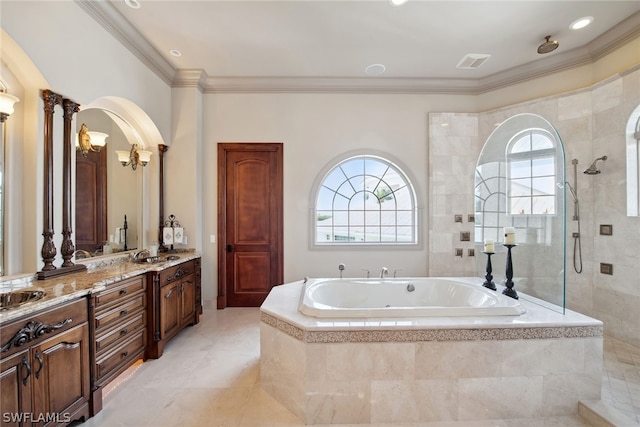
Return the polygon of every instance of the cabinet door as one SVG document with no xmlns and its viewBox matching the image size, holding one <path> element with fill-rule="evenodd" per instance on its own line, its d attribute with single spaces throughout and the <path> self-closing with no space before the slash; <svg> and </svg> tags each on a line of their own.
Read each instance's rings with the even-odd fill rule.
<svg viewBox="0 0 640 427">
<path fill-rule="evenodd" d="M 181 312 L 181 324 L 183 325 L 191 323 L 194 323 L 195 301 L 195 296 L 196 292 L 195 285 L 195 277 L 193 274 L 184 278 L 181 283 L 180 294 Z"/>
<path fill-rule="evenodd" d="M 33 408 L 35 414 L 71 414 L 88 401 L 90 393 L 88 324 L 84 323 L 63 333 L 57 335 L 32 348 L 31 353 L 33 362 L 32 371 L 34 394 Z"/>
<path fill-rule="evenodd" d="M 32 368 L 28 350 L 26 350 L 0 361 L 0 405 L 2 418 L 0 424 L 3 426 L 18 426 L 30 424 L 30 422 L 21 422 L 20 414 L 31 413 L 31 387 Z"/>
<path fill-rule="evenodd" d="M 161 288 L 160 293 L 160 319 L 161 339 L 165 339 L 178 330 L 180 319 L 179 311 L 180 303 L 180 281 L 175 281 Z"/>
</svg>

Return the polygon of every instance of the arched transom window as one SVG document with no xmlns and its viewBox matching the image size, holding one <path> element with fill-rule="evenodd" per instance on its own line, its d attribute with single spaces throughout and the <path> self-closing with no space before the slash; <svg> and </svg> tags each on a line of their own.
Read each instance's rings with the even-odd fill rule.
<svg viewBox="0 0 640 427">
<path fill-rule="evenodd" d="M 342 161 L 329 170 L 322 180 L 317 190 L 315 209 L 315 245 L 374 244 L 392 245 L 417 243 L 416 207 L 415 192 L 408 178 L 398 166 L 381 157 L 369 155 L 358 155 Z"/>
</svg>

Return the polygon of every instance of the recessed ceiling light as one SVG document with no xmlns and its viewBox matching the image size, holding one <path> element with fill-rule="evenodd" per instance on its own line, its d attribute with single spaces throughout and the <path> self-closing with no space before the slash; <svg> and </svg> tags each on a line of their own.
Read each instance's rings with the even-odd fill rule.
<svg viewBox="0 0 640 427">
<path fill-rule="evenodd" d="M 373 64 L 368 66 L 365 70 L 366 74 L 375 76 L 380 75 L 384 73 L 386 69 L 384 65 L 380 64 Z"/>
<path fill-rule="evenodd" d="M 592 16 L 586 16 L 588 17 L 583 17 L 576 20 L 570 25 L 570 29 L 575 30 L 577 30 L 585 27 L 592 23 L 594 19 Z"/>
<path fill-rule="evenodd" d="M 390 4 L 394 6 L 400 6 L 405 4 L 408 0 L 389 0 Z"/>
<path fill-rule="evenodd" d="M 181 52 L 179 50 L 173 49 L 168 52 L 173 56 L 178 57 L 182 56 L 181 55 Z"/>
<path fill-rule="evenodd" d="M 129 7 L 135 9 L 139 9 L 141 6 L 140 2 L 137 0 L 124 0 L 124 3 Z"/>
</svg>

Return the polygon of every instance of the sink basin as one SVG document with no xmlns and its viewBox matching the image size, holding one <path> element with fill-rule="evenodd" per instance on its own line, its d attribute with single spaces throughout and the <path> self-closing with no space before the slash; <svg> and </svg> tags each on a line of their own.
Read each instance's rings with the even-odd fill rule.
<svg viewBox="0 0 640 427">
<path fill-rule="evenodd" d="M 45 292 L 42 290 L 32 290 L 27 290 L 13 291 L 4 293 L 0 293 L 0 310 L 5 310 L 21 306 L 23 304 L 30 302 L 39 300 L 45 296 Z"/>
<path fill-rule="evenodd" d="M 151 257 L 140 258 L 136 261 L 135 262 L 135 263 L 142 264 L 153 264 L 162 263 L 167 261 L 168 260 L 164 257 L 157 256 L 153 257 L 149 256 Z"/>
<path fill-rule="evenodd" d="M 176 255 L 171 255 L 167 256 L 161 256 L 149 257 L 141 258 L 136 261 L 135 262 L 139 264 L 156 264 L 165 262 L 179 259 L 180 257 Z"/>
</svg>

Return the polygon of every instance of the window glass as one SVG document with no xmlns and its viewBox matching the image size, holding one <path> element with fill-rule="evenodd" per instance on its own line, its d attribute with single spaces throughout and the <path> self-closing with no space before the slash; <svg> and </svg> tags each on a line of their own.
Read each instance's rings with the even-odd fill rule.
<svg viewBox="0 0 640 427">
<path fill-rule="evenodd" d="M 345 160 L 336 165 L 328 172 L 317 190 L 315 210 L 315 245 L 333 244 L 417 244 L 416 208 L 415 193 L 407 177 L 399 167 L 387 160 L 378 156 L 360 155 Z"/>
</svg>

